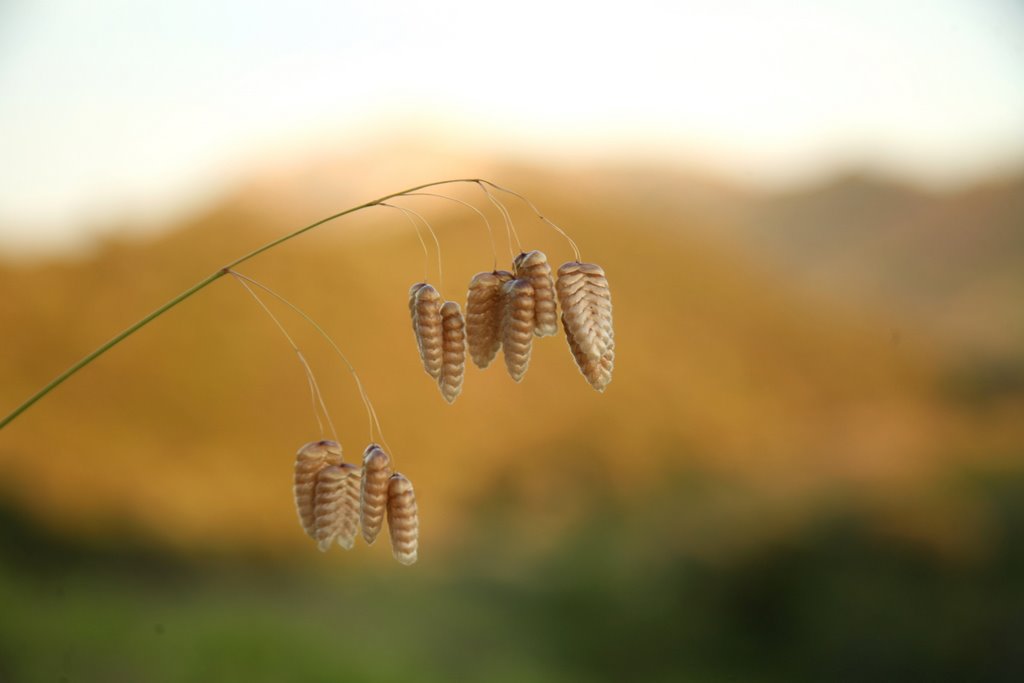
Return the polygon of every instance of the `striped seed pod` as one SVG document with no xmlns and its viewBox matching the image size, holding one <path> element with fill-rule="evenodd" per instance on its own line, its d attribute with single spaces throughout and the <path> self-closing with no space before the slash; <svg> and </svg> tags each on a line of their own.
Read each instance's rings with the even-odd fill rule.
<svg viewBox="0 0 1024 683">
<path fill-rule="evenodd" d="M 521 381 L 529 365 L 534 327 L 534 289 L 526 280 L 516 279 L 505 283 L 502 287 L 504 303 L 504 314 L 502 328 L 502 341 L 506 366 L 509 373 L 516 382 Z"/>
<path fill-rule="evenodd" d="M 443 339 L 442 345 L 443 351 L 443 360 L 441 374 L 438 380 L 440 390 L 444 398 L 449 404 L 453 403 L 461 392 L 465 368 L 466 345 L 465 338 L 465 324 L 459 304 L 453 301 L 446 301 L 441 308 Z"/>
<path fill-rule="evenodd" d="M 373 543 L 381 530 L 387 505 L 388 493 L 388 480 L 391 475 L 390 457 L 378 444 L 370 444 L 365 451 L 364 455 L 359 507 L 360 526 L 364 540 L 369 544 Z"/>
<path fill-rule="evenodd" d="M 334 541 L 347 550 L 352 548 L 358 531 L 360 474 L 356 466 L 348 462 L 335 466 L 329 466 L 320 471 L 317 477 L 315 504 L 315 536 L 321 551 L 327 551 Z"/>
<path fill-rule="evenodd" d="M 501 286 L 514 278 L 508 271 L 481 272 L 474 276 L 469 285 L 466 310 L 466 333 L 469 353 L 473 361 L 479 368 L 484 369 L 491 363 L 501 346 L 501 333 L 503 314 L 503 301 Z"/>
<path fill-rule="evenodd" d="M 300 524 L 306 533 L 312 538 L 316 537 L 314 504 L 317 473 L 324 468 L 341 464 L 342 460 L 342 450 L 340 445 L 334 441 L 322 440 L 306 444 L 297 452 L 294 469 L 294 496 Z"/>
<path fill-rule="evenodd" d="M 556 288 L 562 311 L 562 320 L 570 350 L 579 368 L 589 383 L 598 391 L 603 391 L 610 382 L 614 363 L 614 331 L 612 323 L 612 306 L 609 286 L 603 269 L 593 264 L 569 262 L 559 268 Z"/>
<path fill-rule="evenodd" d="M 410 565 L 416 562 L 417 558 L 419 520 L 415 496 L 412 485 L 404 475 L 395 472 L 388 481 L 387 515 L 392 552 L 396 560 L 405 565 Z"/>
<path fill-rule="evenodd" d="M 555 289 L 551 268 L 544 253 L 535 250 L 529 252 L 521 253 L 514 261 L 515 278 L 526 280 L 534 287 L 535 317 L 535 325 L 534 334 L 539 337 L 556 335 L 558 330 L 557 317 L 557 309 Z"/>
<path fill-rule="evenodd" d="M 426 372 L 435 379 L 440 378 L 443 357 L 442 344 L 443 339 L 440 296 L 435 288 L 428 284 L 424 284 L 415 290 L 413 297 L 413 324 L 422 361 Z"/>
</svg>

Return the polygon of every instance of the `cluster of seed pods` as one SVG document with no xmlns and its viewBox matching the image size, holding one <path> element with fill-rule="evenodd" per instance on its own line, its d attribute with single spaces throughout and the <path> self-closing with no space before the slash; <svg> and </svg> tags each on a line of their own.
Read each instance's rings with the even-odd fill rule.
<svg viewBox="0 0 1024 683">
<path fill-rule="evenodd" d="M 415 336 L 425 371 L 436 380 L 443 397 L 448 403 L 452 403 L 461 392 L 465 367 L 466 325 L 459 304 L 453 301 L 447 301 L 442 304 L 440 295 L 434 287 L 426 283 L 417 283 L 410 288 L 409 304 Z"/>
<path fill-rule="evenodd" d="M 407 565 L 416 563 L 418 542 L 418 513 L 413 486 L 403 474 L 392 471 L 390 457 L 378 444 L 371 444 L 365 449 L 362 467 L 343 462 L 341 446 L 336 441 L 322 440 L 309 443 L 300 448 L 296 456 L 294 475 L 294 494 L 300 524 L 308 535 L 316 541 L 320 550 L 326 552 L 336 543 L 346 550 L 352 549 L 360 532 L 367 544 L 372 544 L 381 531 L 386 516 L 393 555 L 398 562 Z"/>
<path fill-rule="evenodd" d="M 462 390 L 466 350 L 479 369 L 487 368 L 502 349 L 507 370 L 515 381 L 521 382 L 529 366 L 533 338 L 557 335 L 560 305 L 562 324 L 572 356 L 583 375 L 594 389 L 602 393 L 611 380 L 614 363 L 614 337 L 610 291 L 604 271 L 597 265 L 575 261 L 564 264 L 558 269 L 556 285 L 546 254 L 536 250 L 522 253 L 513 260 L 512 272 L 501 270 L 477 273 L 469 284 L 465 318 L 457 302 L 442 302 L 437 290 L 427 283 L 417 283 L 411 287 L 409 304 L 416 341 L 425 371 L 437 381 L 443 397 L 451 404 Z"/>
</svg>

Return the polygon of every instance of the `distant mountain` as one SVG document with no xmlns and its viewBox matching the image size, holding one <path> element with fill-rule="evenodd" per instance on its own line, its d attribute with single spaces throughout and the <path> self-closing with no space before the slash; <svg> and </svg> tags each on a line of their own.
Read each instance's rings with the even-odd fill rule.
<svg viewBox="0 0 1024 683">
<path fill-rule="evenodd" d="M 906 185 L 861 175 L 849 175 L 818 187 L 782 196 L 766 197 L 751 203 L 740 231 L 754 249 L 771 257 L 796 284 L 888 313 L 907 334 L 936 333 L 960 350 L 979 354 L 1024 357 L 1024 210 L 1024 174 L 945 194 L 928 193 Z"/>
</svg>

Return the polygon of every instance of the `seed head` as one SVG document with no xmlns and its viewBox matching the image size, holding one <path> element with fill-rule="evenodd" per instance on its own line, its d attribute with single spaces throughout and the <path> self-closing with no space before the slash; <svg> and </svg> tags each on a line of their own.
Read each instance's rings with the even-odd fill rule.
<svg viewBox="0 0 1024 683">
<path fill-rule="evenodd" d="M 359 510 L 360 524 L 364 540 L 370 545 L 374 542 L 382 527 L 388 499 L 388 480 L 391 475 L 390 457 L 378 444 L 370 444 L 364 453 Z"/>
<path fill-rule="evenodd" d="M 529 282 L 534 290 L 535 312 L 535 325 L 534 334 L 539 337 L 555 335 L 558 329 L 557 318 L 557 308 L 554 283 L 551 268 L 544 253 L 535 250 L 529 252 L 521 253 L 514 261 L 515 277 Z"/>
<path fill-rule="evenodd" d="M 501 288 L 504 283 L 513 279 L 512 274 L 506 271 L 477 273 L 471 280 L 468 291 L 466 313 L 466 330 L 469 353 L 475 364 L 482 369 L 488 367 L 502 345 L 501 333 L 503 314 L 503 300 Z"/>
<path fill-rule="evenodd" d="M 413 304 L 413 324 L 418 346 L 425 371 L 436 380 L 440 377 L 443 359 L 443 338 L 440 296 L 435 288 L 428 284 L 424 284 L 415 290 Z"/>
<path fill-rule="evenodd" d="M 402 564 L 410 565 L 416 562 L 417 556 L 419 523 L 417 506 L 414 491 L 411 483 L 403 474 L 395 473 L 388 479 L 388 492 L 387 515 L 391 545 L 395 559 Z"/>
<path fill-rule="evenodd" d="M 461 392 L 465 368 L 466 345 L 465 340 L 465 324 L 461 310 L 457 302 L 451 301 L 446 301 L 441 308 L 443 344 L 443 360 L 441 372 L 438 382 L 443 397 L 449 404 L 453 403 Z"/>
<path fill-rule="evenodd" d="M 314 503 L 317 474 L 322 468 L 342 464 L 342 447 L 334 441 L 322 440 L 309 443 L 300 448 L 296 455 L 294 470 L 294 495 L 300 523 L 305 532 L 312 538 L 316 538 Z"/>
<path fill-rule="evenodd" d="M 612 307 L 609 286 L 603 269 L 594 264 L 571 262 L 560 267 L 558 272 L 557 291 L 562 310 L 562 320 L 570 352 L 587 381 L 598 391 L 603 391 L 610 382 L 614 363 L 614 332 L 612 324 Z"/>
</svg>

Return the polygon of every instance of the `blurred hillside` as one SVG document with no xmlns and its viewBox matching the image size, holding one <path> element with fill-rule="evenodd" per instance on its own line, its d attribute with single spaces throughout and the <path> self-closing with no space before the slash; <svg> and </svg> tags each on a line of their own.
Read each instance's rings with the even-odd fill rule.
<svg viewBox="0 0 1024 683">
<path fill-rule="evenodd" d="M 944 195 L 930 195 L 869 178 L 855 178 L 772 198 L 675 172 L 547 170 L 493 167 L 485 175 L 522 192 L 575 237 L 586 259 L 602 264 L 609 275 L 615 300 L 618 353 L 615 379 L 605 396 L 592 393 L 574 368 L 562 337 L 539 340 L 525 382 L 516 387 L 499 364 L 483 372 L 470 367 L 462 397 L 450 408 L 421 369 L 408 327 L 406 289 L 424 276 L 424 254 L 403 215 L 380 207 L 323 227 L 241 268 L 304 308 L 334 336 L 359 371 L 373 399 L 400 468 L 416 483 L 424 521 L 424 561 L 461 548 L 480 517 L 499 500 L 518 512 L 508 533 L 540 548 L 611 500 L 636 501 L 680 477 L 711 476 L 745 491 L 742 502 L 722 513 L 747 515 L 759 524 L 736 526 L 755 538 L 790 527 L 838 491 L 854 492 L 911 533 L 956 545 L 977 531 L 961 506 L 927 502 L 952 471 L 1012 463 L 1024 441 L 1018 416 L 1024 394 L 1011 374 L 961 363 L 964 348 L 998 351 L 1001 364 L 1019 368 L 1021 269 L 1020 179 Z M 76 531 L 118 528 L 183 548 L 237 546 L 316 553 L 297 530 L 290 494 L 291 457 L 300 444 L 318 437 L 301 368 L 274 326 L 237 284 L 226 278 L 166 316 L 79 375 L 4 431 L 0 445 L 0 478 L 6 498 L 47 524 Z M 339 209 L 405 186 L 373 183 L 376 176 L 348 165 L 267 177 L 159 236 L 142 239 L 111 237 L 80 258 L 0 267 L 0 326 L 7 331 L 1 371 L 5 411 L 91 349 L 181 290 L 248 249 Z M 492 268 L 490 243 L 481 218 L 454 203 L 422 196 L 401 201 L 430 218 L 443 246 L 444 281 L 428 266 L 443 295 L 462 301 L 471 275 Z M 356 458 L 368 439 L 365 417 L 347 371 L 300 319 L 275 306 L 317 372 L 347 453 Z M 525 248 L 543 249 L 556 265 L 572 257 L 564 241 L 513 199 L 510 205 Z M 500 266 L 510 254 L 499 216 L 491 210 Z M 455 186 L 445 191 L 490 210 L 481 193 Z M 345 561 L 389 561 L 383 548 Z M 359 194 L 344 184 L 355 177 Z"/>
<path fill-rule="evenodd" d="M 754 202 L 745 233 L 757 247 L 779 259 L 788 274 L 803 286 L 829 292 L 836 297 L 846 297 L 889 313 L 906 335 L 938 335 L 961 352 L 1020 359 L 1024 343 L 1024 268 L 1024 176 L 1002 179 L 941 195 L 931 194 L 897 183 L 857 174 L 804 191 Z"/>
</svg>

